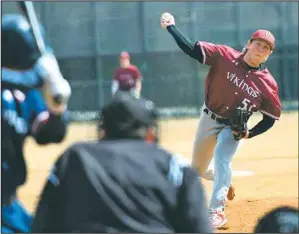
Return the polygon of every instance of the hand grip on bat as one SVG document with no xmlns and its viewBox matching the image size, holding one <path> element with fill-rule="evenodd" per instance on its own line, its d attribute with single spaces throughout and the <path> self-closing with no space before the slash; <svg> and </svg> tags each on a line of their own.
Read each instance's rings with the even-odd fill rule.
<svg viewBox="0 0 299 234">
<path fill-rule="evenodd" d="M 49 110 L 54 114 L 60 115 L 61 114 L 66 110 L 71 93 L 71 89 L 69 83 L 64 79 L 60 79 L 58 80 L 53 81 L 55 82 L 50 82 L 46 80 L 43 86 L 43 91 L 46 104 Z"/>
<path fill-rule="evenodd" d="M 49 109 L 54 108 L 56 109 L 59 108 L 59 105 L 67 106 L 68 101 L 71 94 L 71 89 L 69 83 L 64 78 L 60 70 L 56 59 L 53 54 L 47 53 L 42 56 L 37 62 L 37 69 L 40 76 L 43 80 L 44 85 L 43 86 L 44 94 L 45 92 L 46 103 Z"/>
<path fill-rule="evenodd" d="M 55 95 L 53 98 L 54 102 L 57 104 L 62 104 L 64 101 L 64 99 L 62 95 L 58 94 L 59 95 Z"/>
</svg>

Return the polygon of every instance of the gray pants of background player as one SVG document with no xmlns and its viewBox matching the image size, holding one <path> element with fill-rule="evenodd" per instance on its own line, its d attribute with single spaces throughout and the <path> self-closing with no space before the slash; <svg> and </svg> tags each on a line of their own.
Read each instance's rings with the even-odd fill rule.
<svg viewBox="0 0 299 234">
<path fill-rule="evenodd" d="M 214 181 L 212 197 L 211 198 L 209 208 L 220 210 L 224 209 L 228 191 L 232 181 L 231 161 L 238 147 L 240 141 L 236 141 L 229 126 L 221 124 L 210 118 L 203 110 L 206 106 L 204 105 L 202 109 L 194 144 L 193 149 L 192 165 L 199 173 L 203 178 Z M 214 168 L 209 167 L 209 166 L 213 158 L 214 162 Z"/>
</svg>

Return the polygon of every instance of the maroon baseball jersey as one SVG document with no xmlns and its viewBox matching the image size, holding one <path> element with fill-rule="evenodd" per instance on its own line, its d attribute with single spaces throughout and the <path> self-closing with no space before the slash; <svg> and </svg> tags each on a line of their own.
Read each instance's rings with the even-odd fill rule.
<svg viewBox="0 0 299 234">
<path fill-rule="evenodd" d="M 127 68 L 122 68 L 120 67 L 116 69 L 114 76 L 114 80 L 117 80 L 119 83 L 119 90 L 129 90 L 136 87 L 136 81 L 140 79 L 141 79 L 141 75 L 137 67 L 133 65 L 131 65 Z"/>
<path fill-rule="evenodd" d="M 244 54 L 230 47 L 223 45 L 217 45 L 206 42 L 200 41 L 196 43 L 196 50 L 200 50 L 203 55 L 203 59 L 202 63 L 211 66 L 205 80 L 205 103 L 208 108 L 217 114 L 226 118 L 230 117 L 236 108 L 240 107 L 245 108 L 253 112 L 259 111 L 273 118 L 278 120 L 281 114 L 281 105 L 278 94 L 278 87 L 276 82 L 267 68 L 258 70 L 250 69 L 243 60 Z"/>
</svg>

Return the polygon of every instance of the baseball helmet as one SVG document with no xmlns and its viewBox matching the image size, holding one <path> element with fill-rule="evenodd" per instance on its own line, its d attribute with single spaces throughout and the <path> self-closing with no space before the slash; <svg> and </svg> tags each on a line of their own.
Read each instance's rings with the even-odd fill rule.
<svg viewBox="0 0 299 234">
<path fill-rule="evenodd" d="M 157 123 L 158 115 L 157 111 L 153 102 L 142 98 L 138 98 L 134 96 L 127 92 L 117 92 L 112 102 L 107 105 L 102 109 L 101 114 L 100 124 L 101 129 L 104 129 L 109 139 L 110 138 L 143 138 L 144 136 L 137 135 L 131 134 L 143 127 L 147 128 L 152 127 L 157 127 Z M 155 141 L 157 141 L 158 137 L 158 131 L 156 131 L 157 135 Z"/>
<path fill-rule="evenodd" d="M 260 29 L 253 33 L 250 39 L 250 40 L 259 39 L 266 41 L 270 46 L 273 51 L 275 47 L 275 38 L 271 32 L 266 30 Z"/>
<path fill-rule="evenodd" d="M 1 32 L 2 36 L 2 67 L 4 67 L 21 70 L 25 70 L 30 68 L 34 65 L 37 60 L 41 55 L 34 41 L 32 30 L 28 22 L 22 15 L 16 14 L 7 14 L 2 17 L 2 27 Z M 45 31 L 42 25 L 40 25 L 42 36 L 45 41 Z M 52 49 L 48 48 L 49 52 Z"/>
<path fill-rule="evenodd" d="M 299 210 L 292 207 L 285 206 L 281 206 L 270 211 L 261 218 L 256 225 L 254 232 L 257 233 L 298 233 L 299 231 Z"/>
</svg>

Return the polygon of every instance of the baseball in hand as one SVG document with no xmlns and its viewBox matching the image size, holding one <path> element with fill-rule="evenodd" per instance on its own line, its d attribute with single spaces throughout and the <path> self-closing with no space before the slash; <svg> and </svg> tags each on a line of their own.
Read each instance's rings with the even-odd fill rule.
<svg viewBox="0 0 299 234">
<path fill-rule="evenodd" d="M 170 25 L 175 25 L 175 21 L 173 16 L 169 13 L 167 12 L 162 14 L 160 19 L 161 27 L 165 28 Z"/>
</svg>

